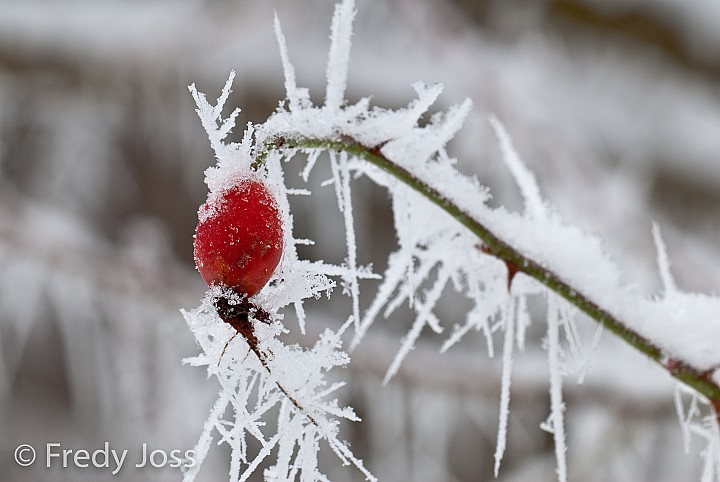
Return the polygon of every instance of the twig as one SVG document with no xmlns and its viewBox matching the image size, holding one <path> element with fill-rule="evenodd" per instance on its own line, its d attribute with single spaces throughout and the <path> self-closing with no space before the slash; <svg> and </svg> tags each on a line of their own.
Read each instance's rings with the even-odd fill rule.
<svg viewBox="0 0 720 482">
<path fill-rule="evenodd" d="M 720 421 L 720 387 L 707 372 L 695 368 L 684 362 L 675 360 L 671 363 L 656 344 L 629 327 L 621 320 L 597 304 L 584 294 L 535 260 L 525 255 L 518 249 L 500 238 L 489 228 L 466 212 L 436 189 L 424 182 L 407 170 L 384 156 L 378 146 L 365 146 L 345 135 L 340 139 L 292 138 L 278 137 L 267 142 L 257 154 L 253 167 L 259 169 L 271 151 L 281 149 L 317 149 L 343 151 L 366 161 L 383 170 L 425 197 L 438 206 L 480 238 L 487 253 L 496 257 L 535 279 L 565 299 L 611 332 L 667 370 L 670 374 L 710 400 Z"/>
<path fill-rule="evenodd" d="M 273 374 L 269 364 L 268 355 L 259 349 L 259 341 L 254 331 L 253 321 L 257 321 L 265 323 L 270 323 L 270 314 L 245 298 L 243 298 L 238 302 L 231 302 L 226 296 L 219 296 L 213 301 L 218 314 L 222 320 L 232 326 L 245 340 L 250 348 L 255 354 L 268 373 Z M 280 382 L 276 380 L 275 383 L 278 388 L 297 409 L 301 413 L 307 417 L 314 426 L 320 427 L 315 418 L 300 404 Z"/>
</svg>

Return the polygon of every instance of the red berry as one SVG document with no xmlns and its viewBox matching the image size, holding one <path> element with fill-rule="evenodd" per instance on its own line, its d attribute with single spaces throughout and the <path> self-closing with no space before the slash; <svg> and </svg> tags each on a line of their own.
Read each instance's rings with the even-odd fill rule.
<svg viewBox="0 0 720 482">
<path fill-rule="evenodd" d="M 211 194 L 198 211 L 199 222 L 197 226 L 194 242 L 194 256 L 197 268 L 207 284 L 222 284 L 241 294 L 252 296 L 264 287 L 280 261 L 283 247 L 283 233 L 279 210 L 275 199 L 260 180 L 252 178 L 243 178 L 219 194 Z"/>
</svg>

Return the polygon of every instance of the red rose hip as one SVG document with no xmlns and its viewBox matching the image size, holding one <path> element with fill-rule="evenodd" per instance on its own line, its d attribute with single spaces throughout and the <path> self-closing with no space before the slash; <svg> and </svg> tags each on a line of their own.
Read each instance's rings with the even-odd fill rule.
<svg viewBox="0 0 720 482">
<path fill-rule="evenodd" d="M 198 211 L 199 222 L 197 226 L 194 241 L 194 256 L 196 265 L 202 277 L 209 284 L 222 284 L 241 294 L 251 297 L 264 287 L 280 261 L 283 247 L 283 233 L 279 210 L 276 201 L 266 187 L 259 179 L 243 178 L 218 194 L 211 194 Z"/>
</svg>

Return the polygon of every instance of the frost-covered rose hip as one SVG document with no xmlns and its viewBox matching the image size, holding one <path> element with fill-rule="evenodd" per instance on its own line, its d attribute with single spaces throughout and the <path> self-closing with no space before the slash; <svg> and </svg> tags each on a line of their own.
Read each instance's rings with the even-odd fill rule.
<svg viewBox="0 0 720 482">
<path fill-rule="evenodd" d="M 241 294 L 252 296 L 264 287 L 281 259 L 283 245 L 283 234 L 279 211 L 276 201 L 261 181 L 253 178 L 243 178 L 218 194 L 212 193 L 198 211 L 199 222 L 197 226 L 194 242 L 194 256 L 197 267 L 202 277 L 209 284 L 223 284 Z"/>
</svg>

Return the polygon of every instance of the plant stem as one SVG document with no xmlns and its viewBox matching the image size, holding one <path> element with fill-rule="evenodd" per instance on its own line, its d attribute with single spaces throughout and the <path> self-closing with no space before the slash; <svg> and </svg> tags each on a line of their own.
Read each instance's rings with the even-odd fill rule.
<svg viewBox="0 0 720 482">
<path fill-rule="evenodd" d="M 634 348 L 643 353 L 667 370 L 673 376 L 709 399 L 720 415 L 720 386 L 714 382 L 708 373 L 693 367 L 683 361 L 673 360 L 668 361 L 658 346 L 629 327 L 614 315 L 594 302 L 584 294 L 570 285 L 553 272 L 522 253 L 516 248 L 499 238 L 492 230 L 463 210 L 436 189 L 419 179 L 406 169 L 398 165 L 383 155 L 378 147 L 367 147 L 350 138 L 340 140 L 307 138 L 291 138 L 279 137 L 265 144 L 264 149 L 258 153 L 254 165 L 255 169 L 262 165 L 270 151 L 280 149 L 317 149 L 343 151 L 368 162 L 390 174 L 441 208 L 479 237 L 485 245 L 486 252 L 508 263 L 512 263 L 523 272 L 532 277 L 559 295 Z"/>
<path fill-rule="evenodd" d="M 219 296 L 214 302 L 218 316 L 226 323 L 233 327 L 236 331 L 232 338 L 227 342 L 221 353 L 220 360 L 224 354 L 227 346 L 237 334 L 241 335 L 267 371 L 272 374 L 269 361 L 269 355 L 261 350 L 259 346 L 259 341 L 255 333 L 254 322 L 270 323 L 270 314 L 245 298 L 238 303 L 232 303 L 226 296 Z M 299 412 L 305 416 L 313 425 L 320 427 L 317 421 L 277 379 L 275 383 L 278 388 Z"/>
</svg>

